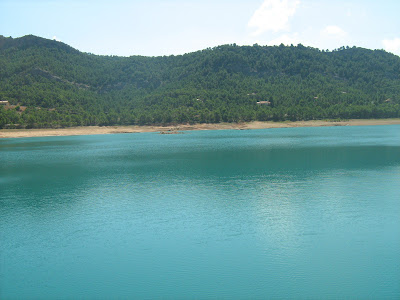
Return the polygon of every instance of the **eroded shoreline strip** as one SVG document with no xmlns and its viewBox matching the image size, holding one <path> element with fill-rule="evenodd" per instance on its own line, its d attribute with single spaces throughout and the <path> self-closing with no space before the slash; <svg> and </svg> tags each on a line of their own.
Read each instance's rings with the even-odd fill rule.
<svg viewBox="0 0 400 300">
<path fill-rule="evenodd" d="M 89 126 L 75 127 L 56 129 L 0 129 L 0 138 L 12 138 L 35 137 L 58 136 L 92 135 L 103 134 L 128 133 L 155 132 L 171 132 L 178 131 L 201 130 L 224 130 L 233 129 L 240 130 L 257 129 L 280 128 L 307 127 L 340 126 L 357 126 L 380 125 L 400 125 L 400 119 L 353 119 L 345 121 L 331 121 L 321 120 L 286 122 L 264 122 L 258 121 L 243 123 L 192 124 L 184 124 L 173 126 L 139 126 L 135 125 L 127 126 Z"/>
</svg>

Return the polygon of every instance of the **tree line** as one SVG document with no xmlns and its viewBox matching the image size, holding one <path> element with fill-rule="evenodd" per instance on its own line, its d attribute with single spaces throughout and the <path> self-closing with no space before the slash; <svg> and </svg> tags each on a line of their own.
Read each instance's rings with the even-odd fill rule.
<svg viewBox="0 0 400 300">
<path fill-rule="evenodd" d="M 123 57 L 94 55 L 80 52 L 63 43 L 32 36 L 15 39 L 0 36 L 0 101 L 8 101 L 8 105 L 0 105 L 0 128 L 22 127 L 27 128 L 99 125 L 134 125 L 236 122 L 259 120 L 266 121 L 366 118 L 400 118 L 400 57 L 381 50 L 371 50 L 355 47 L 343 47 L 330 52 L 300 45 L 294 46 L 249 46 L 225 45 L 177 56 L 147 57 L 139 56 Z"/>
</svg>

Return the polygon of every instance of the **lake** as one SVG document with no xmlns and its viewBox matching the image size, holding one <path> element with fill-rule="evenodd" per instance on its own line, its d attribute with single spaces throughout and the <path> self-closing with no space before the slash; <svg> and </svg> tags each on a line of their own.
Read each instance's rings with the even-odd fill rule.
<svg viewBox="0 0 400 300">
<path fill-rule="evenodd" d="M 315 298 L 400 299 L 400 125 L 383 126 L 360 126 L 247 130 L 194 131 L 173 135 L 149 133 L 10 139 L 0 139 L 0 299 L 144 298 L 248 299 L 259 298 Z"/>
</svg>

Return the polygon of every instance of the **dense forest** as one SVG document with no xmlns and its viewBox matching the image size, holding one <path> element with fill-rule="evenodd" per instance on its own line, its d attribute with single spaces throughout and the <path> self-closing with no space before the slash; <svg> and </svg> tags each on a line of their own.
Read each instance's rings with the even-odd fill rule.
<svg viewBox="0 0 400 300">
<path fill-rule="evenodd" d="M 301 45 L 293 46 L 249 46 L 225 45 L 177 56 L 148 57 L 138 56 L 124 57 L 95 55 L 81 52 L 63 43 L 30 35 L 15 39 L 0 36 L 0 128 L 29 128 L 97 125 L 160 124 L 237 122 L 257 120 L 264 121 L 365 118 L 400 118 L 400 57 L 381 50 L 371 50 L 355 47 L 343 47 L 334 51 L 322 50 Z"/>
</svg>

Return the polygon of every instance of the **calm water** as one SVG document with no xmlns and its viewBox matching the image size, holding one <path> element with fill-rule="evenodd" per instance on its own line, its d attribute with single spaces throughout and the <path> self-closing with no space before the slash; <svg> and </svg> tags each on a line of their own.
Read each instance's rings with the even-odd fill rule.
<svg viewBox="0 0 400 300">
<path fill-rule="evenodd" d="M 400 299 L 400 125 L 388 126 L 303 128 L 238 131 L 214 131 L 190 132 L 180 135 L 159 135 L 155 133 L 12 139 L 0 139 L 0 231 L 1 235 L 0 298 L 134 298 L 349 298 Z"/>
</svg>

